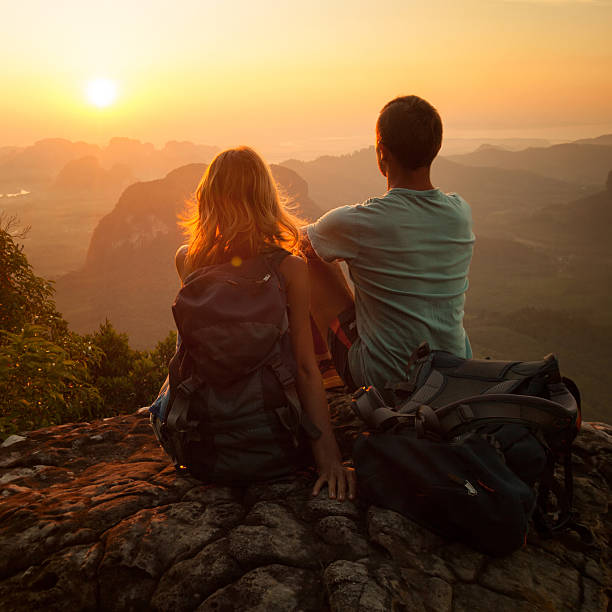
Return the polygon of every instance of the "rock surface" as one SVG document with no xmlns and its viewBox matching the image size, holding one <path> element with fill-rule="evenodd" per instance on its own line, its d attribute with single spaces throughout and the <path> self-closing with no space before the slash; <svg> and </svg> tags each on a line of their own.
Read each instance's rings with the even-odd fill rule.
<svg viewBox="0 0 612 612">
<path fill-rule="evenodd" d="M 3 611 L 58 610 L 293 610 L 374 611 L 379 610 L 484 611 L 561 610 L 605 611 L 612 591 L 609 544 L 612 467 L 612 426 L 586 423 L 577 442 L 575 462 L 576 507 L 583 523 L 592 528 L 597 543 L 588 546 L 570 532 L 555 540 L 542 540 L 532 533 L 525 548 L 504 559 L 490 558 L 458 544 L 444 541 L 395 512 L 348 501 L 342 503 L 329 500 L 323 491 L 316 499 L 310 496 L 313 475 L 305 474 L 292 481 L 260 484 L 244 489 L 205 485 L 191 478 L 177 475 L 156 443 L 145 415 L 136 413 L 93 423 L 72 424 L 31 432 L 0 449 L 0 607 Z M 345 395 L 330 394 L 330 404 L 343 452 L 348 453 L 357 424 L 352 421 Z"/>
</svg>

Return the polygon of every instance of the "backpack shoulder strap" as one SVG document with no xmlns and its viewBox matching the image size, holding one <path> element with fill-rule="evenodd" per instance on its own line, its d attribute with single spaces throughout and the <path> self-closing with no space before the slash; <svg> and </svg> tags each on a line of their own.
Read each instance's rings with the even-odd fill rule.
<svg viewBox="0 0 612 612">
<path fill-rule="evenodd" d="M 471 427 L 489 422 L 515 422 L 530 426 L 535 426 L 546 432 L 558 431 L 571 425 L 578 418 L 578 409 L 575 399 L 563 384 L 549 385 L 551 400 L 539 397 L 513 394 L 485 394 L 466 398 L 435 410 L 439 429 L 436 433 L 445 437 L 464 426 Z M 417 421 L 419 409 L 417 409 Z"/>
<path fill-rule="evenodd" d="M 267 251 L 263 254 L 266 259 L 273 268 L 277 273 L 279 271 L 279 267 L 282 262 L 288 256 L 292 254 L 290 252 L 280 247 L 275 247 Z"/>
<path fill-rule="evenodd" d="M 539 428 L 546 432 L 558 431 L 567 427 L 577 420 L 579 412 L 575 398 L 561 382 L 549 385 L 551 399 L 506 393 L 489 394 L 467 397 L 437 409 L 433 409 L 424 401 L 415 407 L 411 402 L 408 411 L 399 411 L 385 405 L 384 400 L 370 388 L 358 390 L 353 397 L 353 409 L 369 426 L 384 429 L 397 422 L 404 422 L 414 425 L 421 437 L 426 434 L 441 438 L 447 438 L 466 428 L 473 428 L 482 424 L 494 422 L 513 422 Z M 432 381 L 432 385 L 423 387 L 423 401 L 429 393 L 435 393 L 439 387 L 439 381 Z"/>
</svg>

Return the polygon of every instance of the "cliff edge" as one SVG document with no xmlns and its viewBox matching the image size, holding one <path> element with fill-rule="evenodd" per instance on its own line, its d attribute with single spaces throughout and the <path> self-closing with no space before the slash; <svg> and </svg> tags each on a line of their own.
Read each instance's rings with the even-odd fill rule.
<svg viewBox="0 0 612 612">
<path fill-rule="evenodd" d="M 0 449 L 0 606 L 5 612 L 39 610 L 301 610 L 364 611 L 403 610 L 515 612 L 539 610 L 606 611 L 612 591 L 610 564 L 612 453 L 612 427 L 598 423 L 585 424 L 575 446 L 575 508 L 595 536 L 595 545 L 586 545 L 572 532 L 553 540 L 541 540 L 534 532 L 525 548 L 504 559 L 489 558 L 457 543 L 446 542 L 395 512 L 358 502 L 328 501 L 325 490 L 315 499 L 309 494 L 312 482 L 307 474 L 291 482 L 259 484 L 243 489 L 204 485 L 189 477 L 177 476 L 155 441 L 145 414 L 135 413 L 91 423 L 78 423 L 43 429 L 7 439 Z M 328 396 L 343 453 L 348 451 L 358 426 L 349 411 L 348 397 L 339 393 Z"/>
</svg>

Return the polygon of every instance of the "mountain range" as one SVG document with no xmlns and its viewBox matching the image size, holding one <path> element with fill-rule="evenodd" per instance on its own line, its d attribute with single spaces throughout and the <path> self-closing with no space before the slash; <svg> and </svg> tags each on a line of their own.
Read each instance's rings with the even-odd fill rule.
<svg viewBox="0 0 612 612">
<path fill-rule="evenodd" d="M 529 211 L 541 206 L 554 205 L 572 200 L 594 192 L 597 188 L 537 174 L 530 170 L 464 165 L 442 156 L 433 162 L 432 177 L 434 184 L 443 190 L 457 192 L 471 204 L 477 230 L 490 229 L 490 216 L 504 214 L 509 210 Z M 325 156 L 309 162 L 294 160 L 285 161 L 282 165 L 291 168 L 306 180 L 313 199 L 323 208 L 327 210 L 343 204 L 350 204 L 363 201 L 370 197 L 383 194 L 386 189 L 385 179 L 378 170 L 374 146 L 347 155 L 335 157 Z M 600 182 L 604 182 L 605 176 L 602 170 Z"/>
<path fill-rule="evenodd" d="M 449 156 L 450 160 L 468 166 L 492 167 L 510 170 L 526 170 L 545 176 L 583 185 L 601 185 L 612 165 L 612 135 L 605 135 L 599 138 L 555 145 L 548 147 L 534 147 L 519 151 L 510 151 L 496 147 L 480 148 L 472 153 Z"/>
<path fill-rule="evenodd" d="M 111 138 L 107 146 L 102 146 L 58 138 L 40 140 L 28 147 L 0 147 L 0 193 L 16 191 L 22 188 L 33 191 L 52 183 L 67 163 L 83 158 L 96 158 L 102 168 L 109 170 L 118 164 L 127 167 L 134 178 L 142 180 L 156 178 L 184 164 L 198 162 L 208 163 L 219 150 L 216 146 L 199 145 L 189 142 L 170 141 L 160 149 L 155 148 L 153 144 L 125 137 Z"/>
<path fill-rule="evenodd" d="M 23 243 L 29 259 L 39 273 L 50 279 L 82 266 L 94 228 L 103 216 L 111 211 L 124 189 L 135 182 L 159 177 L 182 165 L 194 162 L 209 163 L 218 147 L 171 141 L 159 150 L 151 144 L 128 138 L 112 138 L 106 147 L 59 139 L 42 140 L 29 147 L 5 147 L 0 149 L 0 206 L 7 215 L 17 217 L 23 225 L 32 227 Z M 3 198 L 3 194 L 18 193 L 22 190 L 28 192 L 18 197 Z"/>
</svg>

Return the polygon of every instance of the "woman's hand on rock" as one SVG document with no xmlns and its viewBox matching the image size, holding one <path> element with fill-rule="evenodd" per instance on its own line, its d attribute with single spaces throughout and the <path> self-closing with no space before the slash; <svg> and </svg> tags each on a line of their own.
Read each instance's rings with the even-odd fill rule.
<svg viewBox="0 0 612 612">
<path fill-rule="evenodd" d="M 351 500 L 355 499 L 356 493 L 356 478 L 354 469 L 343 465 L 339 458 L 334 458 L 333 460 L 321 464 L 317 461 L 318 472 L 319 476 L 313 487 L 312 495 L 317 496 L 325 483 L 327 483 L 329 498 L 343 501 L 347 498 Z"/>
</svg>

